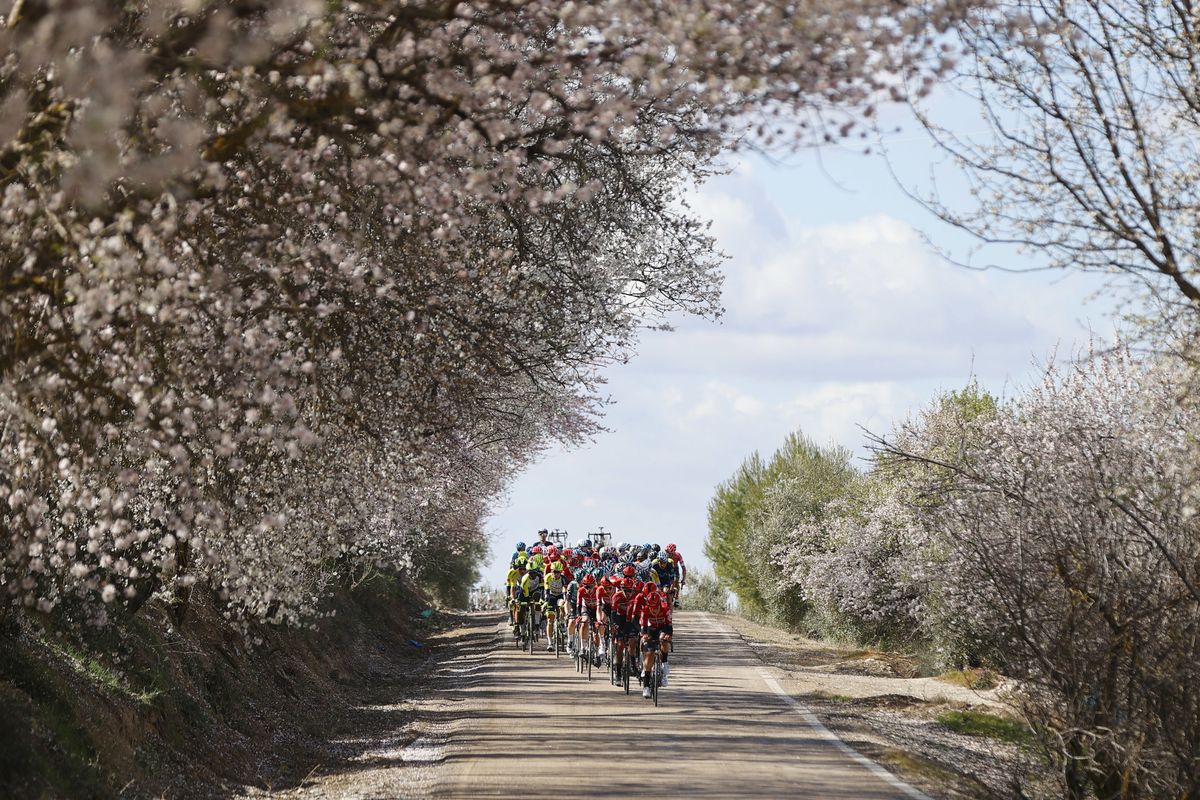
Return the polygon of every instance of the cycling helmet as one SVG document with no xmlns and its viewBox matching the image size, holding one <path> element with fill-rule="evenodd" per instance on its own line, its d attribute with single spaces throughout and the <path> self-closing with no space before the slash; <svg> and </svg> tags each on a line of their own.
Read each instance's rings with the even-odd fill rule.
<svg viewBox="0 0 1200 800">
<path fill-rule="evenodd" d="M 560 561 L 554 561 L 551 566 L 551 569 L 555 572 L 560 573 L 564 571 L 564 564 Z"/>
<path fill-rule="evenodd" d="M 656 553 L 658 553 L 661 549 L 659 544 L 658 543 L 654 543 L 651 547 L 652 551 Z"/>
<path fill-rule="evenodd" d="M 542 549 L 540 545 L 535 544 L 530 550 L 531 553 L 536 555 L 542 553 Z"/>
<path fill-rule="evenodd" d="M 676 552 L 677 548 L 675 544 L 669 543 L 666 547 L 666 552 L 673 554 Z"/>
<path fill-rule="evenodd" d="M 526 549 L 526 544 L 523 542 L 518 542 L 516 546 L 516 550 L 519 551 L 525 551 Z"/>
<path fill-rule="evenodd" d="M 633 590 L 635 586 L 635 582 L 633 578 L 629 577 L 623 577 L 621 584 L 622 588 L 626 590 Z"/>
<path fill-rule="evenodd" d="M 591 539 L 584 539 L 580 546 L 584 548 L 588 548 L 590 549 L 593 545 Z"/>
<path fill-rule="evenodd" d="M 595 581 L 595 577 L 589 572 L 582 577 L 582 583 L 588 586 L 594 585 Z"/>
<path fill-rule="evenodd" d="M 570 548 L 566 548 L 560 553 L 565 559 L 570 560 L 573 555 L 573 550 Z"/>
<path fill-rule="evenodd" d="M 557 556 L 559 553 L 559 549 L 556 545 L 552 545 L 548 548 L 547 553 L 551 556 Z"/>
<path fill-rule="evenodd" d="M 527 571 L 527 564 L 525 560 L 519 560 L 514 563 L 514 568 L 520 571 Z"/>
<path fill-rule="evenodd" d="M 623 576 L 627 578 L 633 578 L 636 574 L 636 569 L 631 565 L 626 565 L 622 571 Z"/>
</svg>

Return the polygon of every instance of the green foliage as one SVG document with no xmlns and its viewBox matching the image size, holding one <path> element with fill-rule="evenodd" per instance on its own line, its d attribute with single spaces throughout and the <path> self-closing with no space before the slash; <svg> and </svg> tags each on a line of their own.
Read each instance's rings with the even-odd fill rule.
<svg viewBox="0 0 1200 800">
<path fill-rule="evenodd" d="M 799 433 L 792 433 L 770 462 L 775 480 L 764 494 L 764 504 L 754 519 L 748 541 L 755 558 L 759 592 L 765 598 L 770 616 L 789 628 L 802 627 L 810 606 L 801 587 L 792 580 L 783 580 L 789 554 L 823 552 L 833 547 L 824 524 L 830 510 L 837 502 L 852 497 L 862 474 L 852 465 L 852 451 L 837 445 L 821 446 Z"/>
<path fill-rule="evenodd" d="M 945 544 L 929 536 L 912 515 L 947 501 L 939 487 L 949 486 L 956 471 L 983 440 L 983 426 L 1002 412 L 1001 402 L 974 382 L 938 396 L 916 417 L 897 429 L 876 453 L 866 474 L 854 466 L 850 449 L 837 445 L 819 445 L 799 432 L 792 433 L 768 459 L 753 452 L 715 492 L 708 506 L 708 536 L 704 547 L 720 583 L 737 595 L 740 612 L 754 619 L 846 641 L 867 642 L 938 654 L 938 665 L 979 663 L 984 653 L 955 626 L 956 608 L 936 595 L 936 575 L 948 556 Z M 891 444 L 918 457 L 901 457 L 889 450 Z"/>
<path fill-rule="evenodd" d="M 727 613 L 729 609 L 729 599 L 727 590 L 714 575 L 704 572 L 688 573 L 687 584 L 682 599 L 683 605 L 689 610 L 696 610 L 717 613 Z"/>
<path fill-rule="evenodd" d="M 937 721 L 948 728 L 962 734 L 990 738 L 1015 744 L 1024 744 L 1031 741 L 1031 732 L 1028 726 L 1021 722 L 1007 718 L 983 712 L 973 711 L 947 711 L 938 715 Z"/>
<path fill-rule="evenodd" d="M 761 610 L 765 605 L 757 592 L 755 571 L 746 554 L 747 527 L 752 514 L 761 507 L 763 493 L 770 480 L 766 466 L 757 451 L 745 460 L 732 477 L 718 486 L 708 508 L 709 530 L 704 549 L 705 554 L 714 565 L 716 576 L 722 585 L 731 589 L 737 596 L 741 607 L 748 611 Z"/>
<path fill-rule="evenodd" d="M 479 581 L 481 564 L 485 563 L 488 551 L 487 545 L 483 540 L 466 539 L 460 550 L 455 553 L 443 547 L 438 553 L 419 560 L 420 568 L 414 573 L 418 586 L 424 591 L 428 592 L 439 605 L 446 608 L 468 608 L 470 589 Z"/>
<path fill-rule="evenodd" d="M 790 538 L 798 525 L 819 520 L 828 503 L 846 493 L 861 474 L 852 466 L 850 450 L 839 446 L 820 446 L 799 432 L 791 434 L 766 463 L 756 452 L 746 459 L 731 478 L 718 486 L 709 506 L 709 530 L 704 552 L 713 563 L 718 580 L 737 595 L 740 610 L 749 615 L 797 625 L 806 607 L 798 593 L 780 591 L 773 581 L 777 570 L 774 560 L 776 549 L 791 545 Z"/>
</svg>

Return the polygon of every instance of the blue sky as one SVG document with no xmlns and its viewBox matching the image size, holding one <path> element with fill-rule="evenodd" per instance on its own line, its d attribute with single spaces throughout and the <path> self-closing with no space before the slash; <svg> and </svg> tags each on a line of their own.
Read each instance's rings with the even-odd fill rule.
<svg viewBox="0 0 1200 800">
<path fill-rule="evenodd" d="M 727 262 L 724 321 L 683 320 L 675 332 L 648 334 L 631 364 L 609 370 L 607 390 L 615 402 L 604 421 L 609 430 L 584 449 L 552 451 L 516 479 L 489 524 L 493 553 L 483 579 L 500 585 L 513 544 L 543 527 L 568 529 L 574 538 L 602 525 L 620 540 L 677 542 L 689 565 L 702 566 L 707 504 L 713 489 L 752 451 L 772 452 L 792 430 L 862 451 L 862 428 L 883 433 L 943 390 L 961 388 L 974 374 L 985 388 L 1004 395 L 1032 380 L 1046 359 L 1072 354 L 1093 336 L 1111 337 L 1111 308 L 1093 297 L 1102 285 L 1096 276 L 968 270 L 943 261 L 930 245 L 964 254 L 971 240 L 935 219 L 902 191 L 892 172 L 909 186 L 925 182 L 936 168 L 940 184 L 961 192 L 961 182 L 911 121 L 900 132 L 884 136 L 889 159 L 841 146 L 792 154 L 783 163 L 754 155 L 731 160 L 734 171 L 700 188 L 691 199 L 694 210 L 709 219 Z M 971 131 L 968 109 L 950 104 L 956 129 Z M 1017 254 L 1003 253 L 1005 266 L 1029 266 L 1033 262 Z"/>
</svg>

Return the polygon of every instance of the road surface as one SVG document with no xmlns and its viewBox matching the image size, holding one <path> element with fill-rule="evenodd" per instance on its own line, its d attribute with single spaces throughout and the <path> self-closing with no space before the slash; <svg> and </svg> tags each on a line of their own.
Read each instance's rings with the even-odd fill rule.
<svg viewBox="0 0 1200 800">
<path fill-rule="evenodd" d="M 533 655 L 517 650 L 503 623 L 496 624 L 498 643 L 466 684 L 454 690 L 466 715 L 457 725 L 444 761 L 438 768 L 435 795 L 450 798 L 597 798 L 658 797 L 789 798 L 812 800 L 928 798 L 847 749 L 780 689 L 775 674 L 718 620 L 696 613 L 681 612 L 674 621 L 678 637 L 669 685 L 663 688 L 657 709 L 632 686 L 630 695 L 609 685 L 607 671 L 594 671 L 591 683 L 576 673 L 571 659 L 538 651 Z"/>
</svg>

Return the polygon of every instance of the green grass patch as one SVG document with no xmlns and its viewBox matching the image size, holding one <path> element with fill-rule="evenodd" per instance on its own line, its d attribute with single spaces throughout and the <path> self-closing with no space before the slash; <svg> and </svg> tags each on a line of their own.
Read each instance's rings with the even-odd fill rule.
<svg viewBox="0 0 1200 800">
<path fill-rule="evenodd" d="M 991 670 L 985 669 L 968 669 L 948 672 L 938 676 L 938 680 L 970 689 L 982 691 L 996 688 L 1000 683 L 1000 676 Z"/>
<path fill-rule="evenodd" d="M 133 688 L 112 669 L 101 661 L 69 645 L 59 645 L 44 639 L 44 644 L 67 661 L 75 671 L 97 685 L 107 688 L 115 693 L 133 700 L 143 706 L 151 705 L 165 692 L 158 684 L 142 689 Z"/>
<path fill-rule="evenodd" d="M 1031 739 L 1031 733 L 1026 725 L 1018 721 L 985 712 L 971 711 L 947 711 L 938 715 L 937 721 L 948 728 L 964 735 L 986 737 L 1016 744 L 1027 744 Z"/>
<path fill-rule="evenodd" d="M 938 784 L 949 784 L 956 783 L 960 777 L 959 774 L 938 763 L 906 751 L 898 749 L 890 748 L 880 754 L 879 758 L 884 764 L 902 772 L 917 776 Z"/>
</svg>

